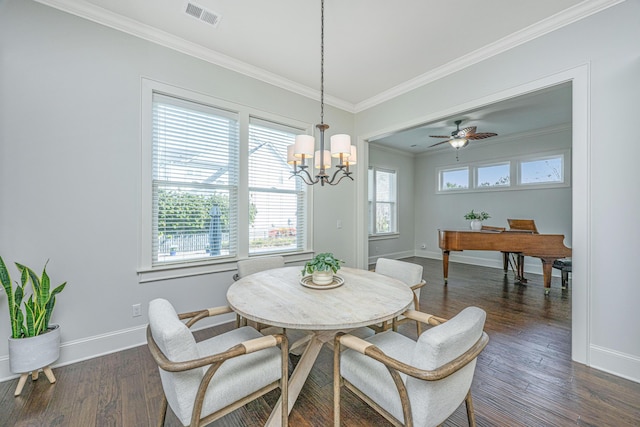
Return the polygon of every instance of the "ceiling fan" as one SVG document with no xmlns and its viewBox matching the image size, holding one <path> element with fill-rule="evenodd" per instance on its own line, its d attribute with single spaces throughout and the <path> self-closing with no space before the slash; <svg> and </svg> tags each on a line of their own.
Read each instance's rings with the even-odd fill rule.
<svg viewBox="0 0 640 427">
<path fill-rule="evenodd" d="M 451 136 L 438 136 L 430 135 L 430 137 L 439 138 L 447 138 L 447 140 L 439 142 L 428 147 L 430 148 L 448 142 L 453 147 L 457 149 L 462 148 L 468 145 L 469 140 L 474 140 L 485 139 L 490 137 L 497 136 L 497 133 L 490 133 L 486 132 L 480 133 L 476 133 L 476 126 L 472 126 L 461 129 L 459 127 L 463 120 L 457 120 L 454 122 L 456 125 L 456 130 L 451 133 Z"/>
</svg>

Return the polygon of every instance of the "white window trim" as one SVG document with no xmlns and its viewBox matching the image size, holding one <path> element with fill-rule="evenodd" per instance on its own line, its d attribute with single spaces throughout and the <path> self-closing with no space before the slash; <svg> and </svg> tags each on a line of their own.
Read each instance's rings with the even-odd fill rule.
<svg viewBox="0 0 640 427">
<path fill-rule="evenodd" d="M 490 161 L 474 162 L 463 165 L 449 165 L 436 168 L 436 184 L 435 193 L 439 195 L 448 194 L 474 193 L 483 192 L 508 191 L 515 191 L 539 189 L 564 188 L 571 186 L 571 150 L 566 149 L 527 154 L 519 156 L 497 158 Z M 561 156 L 563 159 L 563 182 L 544 183 L 540 184 L 536 183 L 524 184 L 520 184 L 520 163 L 525 161 L 541 160 Z M 477 168 L 503 164 L 510 162 L 510 186 L 477 187 Z M 458 189 L 442 190 L 442 172 L 458 170 L 469 168 L 469 179 L 468 188 L 464 189 Z"/>
<path fill-rule="evenodd" d="M 470 165 L 466 165 L 464 166 L 459 166 L 453 167 L 449 166 L 445 167 L 440 167 L 436 169 L 437 176 L 436 183 L 436 189 L 437 193 L 448 194 L 454 193 L 465 192 L 469 191 L 472 187 L 472 176 L 473 172 Z M 442 190 L 443 182 L 443 172 L 449 172 L 460 171 L 465 169 L 468 173 L 468 179 L 467 188 L 454 188 L 446 190 Z"/>
<path fill-rule="evenodd" d="M 396 226 L 394 231 L 386 233 L 377 233 L 369 234 L 368 236 L 370 240 L 377 240 L 390 239 L 399 237 L 400 233 L 400 227 L 399 214 L 398 209 L 400 204 L 399 199 L 400 198 L 399 191 L 399 174 L 397 170 L 378 166 L 370 165 L 368 168 L 389 173 L 395 173 L 395 204 L 394 202 L 395 210 L 395 214 L 394 212 Z M 375 223 L 375 213 L 374 215 L 374 225 Z M 375 200 L 374 203 L 378 203 Z"/>
<path fill-rule="evenodd" d="M 152 112 L 153 93 L 156 92 L 233 111 L 238 114 L 240 129 L 238 200 L 249 200 L 248 175 L 248 126 L 250 117 L 259 118 L 277 123 L 285 123 L 289 126 L 304 129 L 305 133 L 312 134 L 314 125 L 219 99 L 212 96 L 148 79 L 141 78 L 141 152 L 139 207 L 139 245 L 137 270 L 140 283 L 187 277 L 218 272 L 235 270 L 237 260 L 249 258 L 248 228 L 240 226 L 238 230 L 238 252 L 236 256 L 222 257 L 214 259 L 153 266 L 152 261 L 152 177 L 153 166 L 152 161 Z M 306 191 L 308 209 L 306 225 L 307 229 L 306 247 L 299 251 L 283 254 L 287 262 L 305 261 L 313 251 L 313 191 Z M 248 218 L 248 203 L 238 203 L 238 218 Z"/>
<path fill-rule="evenodd" d="M 485 163 L 478 163 L 473 166 L 473 187 L 469 187 L 480 190 L 493 189 L 505 189 L 511 187 L 513 184 L 512 176 L 513 178 L 513 162 L 509 160 L 505 161 L 497 161 L 493 160 L 493 161 Z M 509 171 L 509 177 L 510 183 L 508 184 L 488 186 L 487 187 L 479 185 L 479 169 L 484 168 L 496 166 L 503 166 L 507 164 Z"/>
<path fill-rule="evenodd" d="M 524 156 L 518 159 L 515 173 L 517 186 L 529 188 L 535 187 L 536 188 L 542 188 L 565 187 L 570 186 L 571 168 L 571 160 L 569 156 L 570 154 L 569 150 L 563 150 L 551 152 L 541 153 L 533 155 Z M 562 157 L 562 168 L 563 176 L 561 182 L 529 183 L 521 183 L 521 163 L 526 162 L 535 161 L 548 159 Z"/>
</svg>

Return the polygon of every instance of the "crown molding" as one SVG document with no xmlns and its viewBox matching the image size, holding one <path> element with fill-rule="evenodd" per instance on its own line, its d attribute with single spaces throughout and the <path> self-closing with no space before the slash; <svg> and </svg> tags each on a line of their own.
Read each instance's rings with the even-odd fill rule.
<svg viewBox="0 0 640 427">
<path fill-rule="evenodd" d="M 265 70 L 204 47 L 153 27 L 114 13 L 94 5 L 75 0 L 34 0 L 40 3 L 62 11 L 97 23 L 188 55 L 278 87 L 311 99 L 320 100 L 320 91 L 297 83 Z M 338 98 L 325 94 L 325 103 L 354 114 L 354 105 Z"/>
<path fill-rule="evenodd" d="M 360 112 L 447 76 L 470 66 L 561 28 L 627 0 L 587 0 L 530 26 L 509 35 L 499 40 L 458 58 L 419 76 L 405 82 L 357 104 L 353 107 L 355 112 Z"/>
<path fill-rule="evenodd" d="M 72 0 L 34 0 L 40 3 L 157 44 L 242 74 L 311 99 L 320 99 L 320 91 L 297 83 L 260 68 L 235 59 L 142 23 L 116 14 L 84 1 Z M 356 104 L 325 94 L 325 103 L 348 112 L 357 113 L 373 107 L 410 91 L 435 81 L 491 57 L 608 8 L 626 0 L 586 0 L 561 12 L 450 62 L 361 102 Z"/>
</svg>

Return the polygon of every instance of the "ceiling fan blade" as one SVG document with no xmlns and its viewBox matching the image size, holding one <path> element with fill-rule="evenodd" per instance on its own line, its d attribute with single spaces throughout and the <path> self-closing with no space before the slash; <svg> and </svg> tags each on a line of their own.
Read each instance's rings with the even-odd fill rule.
<svg viewBox="0 0 640 427">
<path fill-rule="evenodd" d="M 440 136 L 430 135 L 430 137 L 437 138 L 447 138 L 447 139 L 451 137 L 449 135 L 445 136 Z"/>
<path fill-rule="evenodd" d="M 442 141 L 429 146 L 426 148 L 431 148 L 445 143 L 449 142 L 449 140 L 444 140 L 446 141 Z"/>
<path fill-rule="evenodd" d="M 463 136 L 460 134 L 467 135 L 471 135 L 476 133 L 477 126 L 471 126 L 462 129 L 461 128 L 457 135 Z"/>
<path fill-rule="evenodd" d="M 467 139 L 475 140 L 484 139 L 495 136 L 497 136 L 497 134 L 495 133 L 474 133 L 476 134 L 471 134 L 466 136 Z"/>
</svg>

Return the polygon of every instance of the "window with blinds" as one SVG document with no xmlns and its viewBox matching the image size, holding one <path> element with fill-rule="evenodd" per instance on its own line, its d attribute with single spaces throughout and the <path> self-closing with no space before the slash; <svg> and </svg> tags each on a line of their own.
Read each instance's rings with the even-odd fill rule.
<svg viewBox="0 0 640 427">
<path fill-rule="evenodd" d="M 210 106 L 161 94 L 153 93 L 152 105 L 152 265 L 201 260 L 214 257 L 233 256 L 237 253 L 238 201 L 239 128 L 237 114 Z"/>
<path fill-rule="evenodd" d="M 299 179 L 291 178 L 291 168 L 287 163 L 287 146 L 294 143 L 295 135 L 303 132 L 303 130 L 252 117 L 249 121 L 248 173 L 249 193 L 249 254 L 253 254 L 301 250 L 306 246 L 306 186 Z"/>
</svg>

